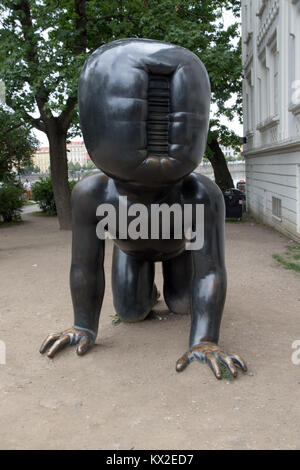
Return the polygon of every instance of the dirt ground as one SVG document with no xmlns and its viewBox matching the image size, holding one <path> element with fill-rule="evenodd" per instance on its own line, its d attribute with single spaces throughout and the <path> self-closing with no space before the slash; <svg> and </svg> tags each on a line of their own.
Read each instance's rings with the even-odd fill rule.
<svg viewBox="0 0 300 470">
<path fill-rule="evenodd" d="M 282 252 L 289 241 L 266 227 L 248 222 L 238 224 L 227 223 L 227 243 L 228 294 L 222 323 L 220 344 L 227 351 L 239 354 L 248 362 L 249 372 L 232 381 L 216 381 L 208 366 L 194 362 L 182 374 L 174 373 L 175 362 L 188 347 L 189 316 L 167 315 L 162 301 L 157 305 L 158 312 L 142 323 L 112 325 L 113 310 L 110 286 L 111 241 L 106 254 L 107 285 L 96 346 L 86 356 L 77 357 L 73 348 L 68 348 L 51 360 L 39 354 L 39 346 L 46 335 L 73 325 L 71 300 L 68 285 L 71 233 L 58 231 L 57 219 L 26 214 L 22 225 L 0 228 L 1 339 L 6 345 L 6 365 L 0 365 L 0 449 L 291 449 L 300 449 L 300 365 L 294 365 L 291 360 L 293 341 L 300 339 L 300 275 L 282 268 L 272 258 L 272 254 Z M 156 282 L 162 288 L 161 266 L 157 263 Z"/>
</svg>

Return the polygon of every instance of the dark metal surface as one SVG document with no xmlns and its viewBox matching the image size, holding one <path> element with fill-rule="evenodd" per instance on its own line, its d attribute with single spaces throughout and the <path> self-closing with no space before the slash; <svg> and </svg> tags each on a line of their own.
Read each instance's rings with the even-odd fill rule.
<svg viewBox="0 0 300 470">
<path fill-rule="evenodd" d="M 82 355 L 95 341 L 105 286 L 103 263 L 105 242 L 96 236 L 96 226 L 99 221 L 95 211 L 100 204 L 111 204 L 118 210 L 119 196 L 127 196 L 127 208 L 136 202 L 146 205 L 149 220 L 151 204 L 178 204 L 183 208 L 185 204 L 204 204 L 204 246 L 198 251 L 186 250 L 185 239 L 121 239 L 118 223 L 112 228 L 116 235 L 112 271 L 112 286 L 115 310 L 123 322 L 142 321 L 150 312 L 158 296 L 154 280 L 155 261 L 163 262 L 164 297 L 169 309 L 175 313 L 187 313 L 191 315 L 190 349 L 177 363 L 177 370 L 182 371 L 193 358 L 209 364 L 217 378 L 221 378 L 216 362 L 221 360 L 235 376 L 237 366 L 246 371 L 246 366 L 237 356 L 225 354 L 217 345 L 226 292 L 226 273 L 224 259 L 224 198 L 218 187 L 205 176 L 192 173 L 200 161 L 205 150 L 209 119 L 210 87 L 206 69 L 198 57 L 184 48 L 156 41 L 128 39 L 107 44 L 93 53 L 86 62 L 80 78 L 79 89 L 80 120 L 85 143 L 92 160 L 103 173 L 90 176 L 76 185 L 72 195 L 73 235 L 70 283 L 74 310 L 75 328 L 47 338 L 40 349 L 50 357 L 67 344 L 78 344 L 77 352 Z"/>
</svg>

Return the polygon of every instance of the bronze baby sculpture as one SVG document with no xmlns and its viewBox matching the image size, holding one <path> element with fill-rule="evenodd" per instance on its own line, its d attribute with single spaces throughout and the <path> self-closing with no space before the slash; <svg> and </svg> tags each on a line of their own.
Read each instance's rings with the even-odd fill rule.
<svg viewBox="0 0 300 470">
<path fill-rule="evenodd" d="M 103 232 L 107 229 L 114 240 L 112 283 L 115 310 L 122 321 L 133 322 L 145 319 L 157 300 L 158 294 L 154 281 L 154 263 L 160 261 L 163 265 L 164 288 L 163 293 L 167 305 L 173 313 L 191 313 L 190 349 L 177 361 L 176 370 L 181 372 L 194 358 L 207 363 L 219 380 L 222 376 L 220 362 L 236 377 L 237 366 L 246 372 L 246 365 L 240 357 L 224 353 L 217 344 L 226 291 L 226 273 L 224 261 L 224 198 L 217 185 L 203 175 L 193 173 L 205 151 L 209 120 L 210 98 L 210 83 L 205 67 L 196 55 L 184 48 L 170 44 L 146 39 L 122 39 L 98 48 L 86 61 L 79 81 L 79 98 L 80 120 L 85 143 L 89 154 L 101 172 L 86 178 L 77 184 L 72 193 L 73 237 L 70 282 L 75 319 L 73 328 L 47 337 L 40 349 L 51 358 L 66 345 L 77 345 L 77 354 L 82 355 L 91 347 L 96 339 L 105 283 L 103 266 L 105 242 Z M 137 236 L 124 232 L 124 221 L 106 217 L 110 206 L 120 215 L 120 203 L 128 212 L 125 227 L 129 227 L 137 213 L 133 206 L 140 206 L 139 230 L 146 230 L 146 236 Z M 162 233 L 163 219 L 155 226 L 152 217 L 152 208 L 163 207 L 175 210 L 167 223 L 168 238 Z M 186 245 L 188 229 L 197 237 L 197 230 L 203 231 L 203 241 L 196 246 Z M 185 218 L 185 226 L 178 237 L 178 228 L 182 229 L 183 221 L 177 218 L 176 210 L 191 207 L 190 219 Z M 204 207 L 201 225 L 197 219 L 197 207 Z"/>
</svg>

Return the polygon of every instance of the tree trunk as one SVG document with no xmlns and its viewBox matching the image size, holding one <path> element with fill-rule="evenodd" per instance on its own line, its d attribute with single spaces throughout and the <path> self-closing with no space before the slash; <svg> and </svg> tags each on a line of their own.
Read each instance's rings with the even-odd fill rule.
<svg viewBox="0 0 300 470">
<path fill-rule="evenodd" d="M 214 171 L 215 180 L 216 184 L 220 187 L 221 190 L 229 189 L 235 187 L 230 173 L 228 169 L 226 160 L 224 155 L 216 138 L 213 138 L 209 140 L 208 146 L 211 152 L 208 152 L 207 157 L 211 163 Z"/>
<path fill-rule="evenodd" d="M 54 118 L 47 126 L 47 134 L 49 142 L 50 152 L 50 161 L 52 184 L 57 211 L 60 229 L 65 230 L 69 230 L 72 228 L 71 217 L 71 209 L 70 192 L 68 180 L 67 154 L 66 145 L 66 132 L 59 125 L 58 121 Z"/>
</svg>

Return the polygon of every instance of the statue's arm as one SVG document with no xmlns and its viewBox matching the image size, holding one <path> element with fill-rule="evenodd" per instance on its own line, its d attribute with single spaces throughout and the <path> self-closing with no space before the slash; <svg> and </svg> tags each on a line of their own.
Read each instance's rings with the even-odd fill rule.
<svg viewBox="0 0 300 470">
<path fill-rule="evenodd" d="M 201 190 L 196 198 L 196 202 L 204 205 L 204 237 L 202 249 L 193 250 L 191 254 L 193 263 L 193 278 L 191 288 L 191 327 L 189 344 L 190 348 L 177 362 L 176 370 L 181 371 L 192 361 L 196 359 L 208 363 L 218 379 L 222 378 L 220 362 L 235 376 L 237 375 L 236 365 L 246 372 L 246 364 L 239 356 L 225 353 L 218 345 L 219 333 L 226 295 L 227 279 L 225 261 L 224 233 L 225 229 L 225 208 L 223 195 L 217 186 L 208 180 L 205 189 L 201 184 Z"/>
<path fill-rule="evenodd" d="M 96 215 L 97 203 L 94 199 L 90 181 L 83 181 L 77 184 L 72 193 L 72 259 L 70 273 L 70 284 L 74 313 L 74 324 L 71 328 L 55 334 L 48 335 L 40 349 L 41 354 L 47 352 L 47 356 L 51 358 L 61 349 L 68 345 L 77 345 L 76 352 L 80 355 L 84 354 L 94 342 L 97 336 L 99 317 L 103 299 L 105 286 L 103 262 L 104 258 L 104 240 L 97 239 L 96 230 Z M 101 193 L 101 188 L 98 188 Z"/>
<path fill-rule="evenodd" d="M 84 193 L 82 194 L 79 187 L 74 190 L 72 197 L 72 257 L 70 273 L 70 284 L 74 313 L 74 326 L 78 328 L 84 328 L 93 332 L 97 336 L 99 317 L 103 299 L 105 286 L 104 269 L 103 265 L 104 259 L 104 240 L 100 240 L 97 236 L 96 231 L 96 212 L 97 204 L 89 196 Z"/>
<path fill-rule="evenodd" d="M 204 197 L 204 201 L 200 200 L 204 205 L 204 237 L 202 249 L 198 250 L 192 251 L 193 269 L 193 283 L 191 292 L 192 318 L 189 344 L 191 348 L 201 342 L 218 342 L 221 320 L 226 297 L 227 277 L 225 263 L 224 228 L 225 224 L 224 201 L 221 191 L 216 187 L 208 191 L 208 197 Z"/>
</svg>

